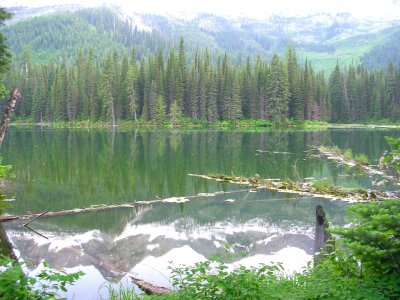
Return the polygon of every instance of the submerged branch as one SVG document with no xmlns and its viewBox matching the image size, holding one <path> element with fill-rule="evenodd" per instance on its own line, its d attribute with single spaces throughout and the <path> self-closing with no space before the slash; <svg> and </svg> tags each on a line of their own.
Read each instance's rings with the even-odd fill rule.
<svg viewBox="0 0 400 300">
<path fill-rule="evenodd" d="M 209 175 L 211 176 L 192 174 L 188 174 L 191 176 L 202 178 L 219 182 L 225 182 L 258 188 L 263 188 L 288 193 L 294 193 L 302 195 L 306 195 L 316 197 L 322 197 L 332 199 L 339 199 L 347 201 L 371 201 L 391 198 L 392 199 L 399 199 L 399 194 L 396 192 L 388 192 L 376 190 L 358 189 L 348 189 L 336 186 L 325 186 L 321 187 L 312 182 L 299 182 L 285 181 L 285 182 L 268 179 L 264 179 L 257 176 L 248 178 L 223 175 Z"/>
</svg>

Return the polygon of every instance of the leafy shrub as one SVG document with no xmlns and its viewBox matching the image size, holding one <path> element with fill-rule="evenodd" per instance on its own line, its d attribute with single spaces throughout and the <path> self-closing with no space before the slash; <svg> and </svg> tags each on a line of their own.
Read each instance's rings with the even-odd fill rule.
<svg viewBox="0 0 400 300">
<path fill-rule="evenodd" d="M 328 189 L 332 188 L 332 186 L 328 180 L 318 180 L 313 182 L 312 185 L 316 190 L 318 192 L 327 192 Z"/>
<path fill-rule="evenodd" d="M 389 167 L 389 168 L 393 169 L 396 174 L 399 175 L 400 171 L 400 138 L 397 139 L 386 136 L 385 139 L 387 142 L 391 147 L 391 152 L 387 153 L 384 157 L 384 161 Z"/>
<path fill-rule="evenodd" d="M 196 263 L 194 267 L 172 268 L 172 279 L 173 285 L 180 290 L 176 295 L 178 299 L 270 299 L 275 297 L 275 290 L 265 288 L 276 283 L 282 270 L 281 265 L 274 265 L 270 266 L 262 265 L 258 268 L 248 268 L 241 266 L 230 271 L 225 264 L 208 261 Z"/>
<path fill-rule="evenodd" d="M 351 149 L 346 149 L 343 155 L 344 159 L 348 160 L 352 160 L 353 158 L 353 154 Z"/>
<path fill-rule="evenodd" d="M 57 271 L 48 267 L 46 263 L 43 263 L 44 269 L 37 275 L 33 277 L 25 274 L 23 271 L 24 264 L 21 264 L 7 257 L 0 255 L 0 268 L 1 272 L 0 277 L 0 295 L 1 299 L 8 300 L 42 299 L 59 299 L 58 290 L 66 291 L 66 284 L 73 284 L 84 273 L 78 272 L 69 274 L 64 271 Z"/>
<path fill-rule="evenodd" d="M 355 160 L 357 164 L 366 165 L 370 164 L 369 163 L 369 161 L 368 157 L 364 154 L 358 154 L 355 156 Z"/>
</svg>

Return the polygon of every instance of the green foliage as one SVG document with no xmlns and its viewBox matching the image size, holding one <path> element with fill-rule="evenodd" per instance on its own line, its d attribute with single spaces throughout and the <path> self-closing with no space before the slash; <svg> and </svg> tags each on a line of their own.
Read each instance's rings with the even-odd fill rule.
<svg viewBox="0 0 400 300">
<path fill-rule="evenodd" d="M 43 270 L 35 276 L 31 276 L 23 272 L 24 265 L 4 256 L 0 256 L 0 267 L 2 271 L 0 275 L 0 292 L 1 298 L 6 300 L 41 299 L 59 299 L 58 291 L 66 291 L 67 284 L 72 284 L 84 274 L 81 272 L 73 273 L 69 274 L 64 271 L 56 271 L 48 267 L 47 264 L 43 263 Z"/>
<path fill-rule="evenodd" d="M 0 180 L 3 180 L 9 178 L 14 178 L 15 176 L 16 175 L 11 172 L 12 169 L 12 166 L 10 165 L 3 165 L 2 163 L 3 159 L 4 158 L 0 157 Z"/>
<path fill-rule="evenodd" d="M 242 266 L 229 271 L 226 265 L 209 261 L 196 263 L 194 267 L 172 268 L 172 283 L 179 291 L 176 296 L 177 299 L 269 299 L 274 296 L 276 292 L 265 288 L 277 281 L 278 275 L 282 270 L 281 265 L 274 265 L 270 266 L 262 265 L 258 268 L 246 268 Z"/>
<path fill-rule="evenodd" d="M 111 300 L 127 300 L 142 299 L 144 298 L 140 295 L 136 294 L 135 290 L 130 288 L 127 288 L 121 284 L 117 287 L 119 288 L 113 288 L 112 286 L 108 286 L 104 287 L 108 290 L 108 296 L 104 299 Z M 101 299 L 103 299 L 102 296 Z"/>
<path fill-rule="evenodd" d="M 344 159 L 349 160 L 353 160 L 353 153 L 351 149 L 346 149 L 343 155 Z"/>
<path fill-rule="evenodd" d="M 352 216 L 353 226 L 349 228 L 343 228 L 332 230 L 333 233 L 339 234 L 344 245 L 351 249 L 354 255 L 360 262 L 365 273 L 372 276 L 395 275 L 400 280 L 400 202 L 396 200 L 388 200 L 383 202 L 364 204 L 366 205 L 356 205 L 349 207 L 349 212 Z"/>
<path fill-rule="evenodd" d="M 157 106 L 155 118 L 154 118 L 156 125 L 161 126 L 163 125 L 166 119 L 166 111 L 164 97 L 162 96 L 158 96 L 157 101 Z"/>
<path fill-rule="evenodd" d="M 15 178 L 15 174 L 10 170 L 12 170 L 12 166 L 10 165 L 3 165 L 2 162 L 3 158 L 1 156 L 0 159 L 0 181 L 7 179 Z M 5 197 L 1 192 L 0 194 L 0 215 L 2 214 L 4 209 L 8 207 L 8 205 L 7 203 L 3 201 Z"/>
<path fill-rule="evenodd" d="M 0 97 L 4 96 L 5 92 L 5 88 L 3 84 L 1 83 L 3 82 L 5 73 L 8 71 L 10 62 L 11 62 L 11 54 L 6 43 L 6 39 L 3 33 L 1 31 L 0 33 L 0 83 L 1 81 L 0 88 Z M 0 7 L 0 26 L 3 26 L 5 21 L 11 18 L 12 15 L 6 11 L 3 7 Z"/>
<path fill-rule="evenodd" d="M 328 189 L 332 188 L 332 186 L 328 180 L 320 180 L 318 181 L 314 181 L 312 184 L 312 185 L 316 190 L 318 192 L 322 193 L 327 191 Z"/>
<path fill-rule="evenodd" d="M 387 142 L 391 147 L 391 152 L 387 153 L 384 157 L 384 162 L 392 169 L 394 169 L 394 171 L 398 176 L 400 172 L 400 138 L 397 139 L 389 137 L 385 137 L 385 138 Z"/>
<path fill-rule="evenodd" d="M 356 154 L 355 159 L 356 163 L 359 164 L 364 165 L 368 165 L 370 163 L 368 157 L 364 154 Z"/>
</svg>

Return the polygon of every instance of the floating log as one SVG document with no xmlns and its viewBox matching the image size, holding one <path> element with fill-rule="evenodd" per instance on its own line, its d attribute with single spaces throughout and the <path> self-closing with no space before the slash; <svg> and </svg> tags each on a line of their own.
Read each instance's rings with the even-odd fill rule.
<svg viewBox="0 0 400 300">
<path fill-rule="evenodd" d="M 148 295 L 162 295 L 169 294 L 173 292 L 172 290 L 164 287 L 158 286 L 140 279 L 131 276 L 132 281 L 143 291 Z"/>
<path fill-rule="evenodd" d="M 17 100 L 21 98 L 21 94 L 18 88 L 16 87 L 15 87 L 12 92 L 8 101 L 4 115 L 2 121 L 0 125 L 0 147 L 4 139 L 5 135 L 7 131 L 8 125 L 10 121 L 15 108 L 16 102 Z"/>
<path fill-rule="evenodd" d="M 399 192 L 387 192 L 378 190 L 356 189 L 350 189 L 334 186 L 330 186 L 323 188 L 319 188 L 315 187 L 313 182 L 299 182 L 285 181 L 285 182 L 268 179 L 264 179 L 257 176 L 248 178 L 224 175 L 212 175 L 208 176 L 206 175 L 188 174 L 192 176 L 210 180 L 214 180 L 218 182 L 225 182 L 258 188 L 263 188 L 288 193 L 295 193 L 295 194 L 332 199 L 340 199 L 346 201 L 372 201 L 386 199 L 399 199 Z"/>
</svg>

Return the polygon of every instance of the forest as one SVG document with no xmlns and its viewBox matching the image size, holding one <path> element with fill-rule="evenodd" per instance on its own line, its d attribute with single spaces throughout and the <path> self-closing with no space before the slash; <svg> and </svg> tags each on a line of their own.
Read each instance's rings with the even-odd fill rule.
<svg viewBox="0 0 400 300">
<path fill-rule="evenodd" d="M 344 68 L 338 63 L 329 76 L 321 72 L 315 72 L 309 60 L 302 67 L 298 61 L 295 49 L 289 46 L 284 57 L 275 54 L 270 62 L 258 57 L 253 61 L 249 56 L 246 62 L 240 65 L 231 62 L 227 54 L 215 57 L 207 50 L 194 52 L 193 57 L 188 57 L 182 37 L 178 49 L 165 52 L 160 49 L 157 53 L 139 57 L 133 48 L 128 52 L 113 51 L 105 55 L 104 59 L 98 58 L 93 50 L 80 50 L 75 60 L 63 60 L 59 63 L 37 64 L 32 62 L 30 51 L 25 49 L 19 64 L 15 65 L 6 80 L 7 86 L 19 86 L 24 96 L 17 109 L 17 116 L 37 122 L 75 121 L 80 120 L 101 121 L 113 124 L 125 120 L 178 124 L 182 118 L 186 118 L 211 122 L 222 120 L 257 119 L 280 121 L 290 119 L 299 121 L 314 120 L 337 123 L 360 122 L 383 119 L 396 119 L 400 117 L 400 68 L 390 64 L 386 70 L 369 71 L 362 65 L 354 65 Z"/>
</svg>

